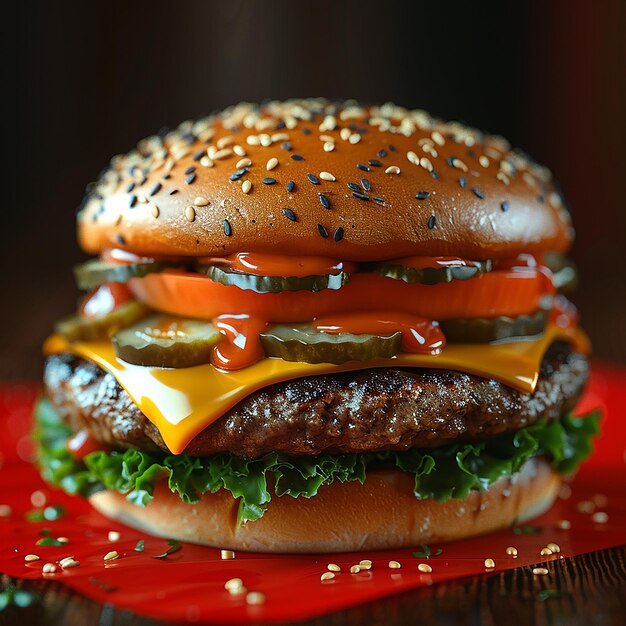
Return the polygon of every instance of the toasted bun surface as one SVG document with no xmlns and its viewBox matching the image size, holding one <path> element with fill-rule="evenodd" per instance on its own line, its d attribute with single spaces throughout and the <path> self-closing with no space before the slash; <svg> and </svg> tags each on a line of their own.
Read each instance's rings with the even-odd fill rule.
<svg viewBox="0 0 626 626">
<path fill-rule="evenodd" d="M 468 497 L 440 503 L 430 500 L 418 500 L 413 496 L 413 477 L 397 470 L 380 470 L 369 472 L 365 483 L 335 483 L 322 487 L 315 497 L 308 499 L 286 496 L 273 498 L 266 513 L 260 520 L 240 526 L 236 522 L 238 504 L 226 490 L 204 495 L 198 504 L 185 504 L 161 482 L 157 486 L 154 500 L 145 508 L 132 504 L 117 492 L 103 491 L 90 497 L 91 504 L 104 515 L 155 535 L 228 549 L 275 553 L 324 553 L 409 547 L 423 543 L 450 541 L 489 532 L 510 526 L 515 520 L 522 521 L 537 516 L 549 508 L 555 499 L 561 480 L 544 460 L 530 459 L 518 474 L 501 479 L 485 492 L 471 492 Z"/>
<path fill-rule="evenodd" d="M 295 100 L 261 105 L 242 104 L 195 123 L 186 122 L 168 135 L 147 138 L 130 154 L 117 156 L 88 193 L 78 216 L 78 236 L 83 249 L 91 254 L 115 247 L 146 255 L 226 255 L 238 252 L 270 252 L 286 255 L 312 255 L 358 261 L 417 256 L 451 255 L 474 259 L 510 257 L 522 252 L 566 251 L 572 240 L 571 222 L 549 172 L 513 150 L 502 137 L 488 136 L 457 123 L 442 123 L 422 111 L 411 111 L 389 104 L 378 107 L 361 107 L 352 102 L 337 104 L 322 100 Z M 348 183 L 359 186 L 356 196 Z"/>
</svg>

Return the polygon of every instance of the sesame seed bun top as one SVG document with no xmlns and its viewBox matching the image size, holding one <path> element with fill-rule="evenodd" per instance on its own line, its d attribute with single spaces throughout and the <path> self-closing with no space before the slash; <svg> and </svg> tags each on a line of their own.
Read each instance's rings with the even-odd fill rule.
<svg viewBox="0 0 626 626">
<path fill-rule="evenodd" d="M 412 111 L 390 104 L 366 107 L 353 102 L 333 103 L 318 98 L 256 105 L 243 103 L 196 122 L 187 121 L 166 135 L 146 138 L 130 153 L 114 157 L 97 182 L 90 185 L 78 215 L 78 240 L 85 251 L 96 254 L 107 248 L 122 248 L 142 255 L 227 255 L 237 252 L 269 252 L 285 255 L 317 255 L 346 260 L 378 260 L 401 257 L 450 255 L 476 259 L 510 257 L 523 252 L 567 251 L 573 236 L 570 219 L 548 170 L 511 148 L 504 138 L 484 134 L 455 122 L 442 122 L 421 111 Z"/>
</svg>

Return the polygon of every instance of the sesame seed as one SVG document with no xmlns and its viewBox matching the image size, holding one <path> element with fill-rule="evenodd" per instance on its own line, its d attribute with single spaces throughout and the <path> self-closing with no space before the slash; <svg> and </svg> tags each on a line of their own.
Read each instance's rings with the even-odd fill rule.
<svg viewBox="0 0 626 626">
<path fill-rule="evenodd" d="M 429 216 L 427 223 L 428 228 L 431 230 L 435 228 L 436 224 L 436 218 L 434 215 L 430 215 L 432 216 Z"/>
<path fill-rule="evenodd" d="M 185 175 L 191 174 L 191 173 L 195 172 L 196 168 L 195 166 L 189 166 L 184 172 Z"/>
<path fill-rule="evenodd" d="M 114 542 L 118 541 L 121 537 L 120 533 L 116 531 L 109 531 L 108 535 L 108 539 L 110 542 Z"/>
<path fill-rule="evenodd" d="M 323 148 L 325 152 L 331 152 L 335 149 L 335 145 L 334 142 L 326 142 L 325 144 L 324 142 Z"/>
<path fill-rule="evenodd" d="M 220 552 L 220 556 L 222 560 L 230 560 L 235 558 L 235 554 L 234 551 L 226 549 L 222 549 Z"/>
<path fill-rule="evenodd" d="M 269 177 L 267 177 L 263 179 L 262 182 L 267 185 L 272 185 L 276 183 L 276 179 Z"/>
<path fill-rule="evenodd" d="M 368 166 L 359 163 L 359 164 L 356 165 L 357 168 L 363 171 L 370 172 L 371 170 Z"/>
<path fill-rule="evenodd" d="M 343 127 L 340 131 L 340 138 L 345 141 L 347 141 L 350 137 L 352 133 L 351 132 L 349 128 Z"/>
<path fill-rule="evenodd" d="M 571 522 L 568 520 L 558 520 L 555 522 L 555 526 L 560 529 L 565 530 L 569 530 L 571 527 Z"/>
<path fill-rule="evenodd" d="M 116 551 L 109 551 L 104 555 L 103 560 L 107 561 L 118 558 L 120 554 Z"/>
<path fill-rule="evenodd" d="M 482 167 L 486 168 L 489 166 L 490 162 L 487 156 L 481 155 L 479 158 L 479 163 Z"/>
<path fill-rule="evenodd" d="M 80 564 L 80 562 L 76 560 L 72 557 L 68 557 L 66 558 L 61 560 L 59 563 L 63 569 L 68 569 L 78 567 Z"/>
<path fill-rule="evenodd" d="M 361 182 L 361 185 L 366 192 L 372 191 L 371 190 L 371 184 L 369 180 L 365 178 L 362 178 L 360 182 Z M 355 185 L 357 191 L 359 190 L 357 185 Z"/>
<path fill-rule="evenodd" d="M 484 561 L 484 567 L 490 569 L 495 568 L 495 561 L 491 558 L 486 558 Z"/>
<path fill-rule="evenodd" d="M 360 192 L 353 191 L 352 194 L 355 198 L 357 198 L 361 200 L 367 201 L 369 200 L 369 196 Z"/>
<path fill-rule="evenodd" d="M 592 521 L 595 523 L 603 524 L 607 522 L 608 522 L 608 514 L 605 512 L 595 512 L 591 517 Z"/>
<path fill-rule="evenodd" d="M 546 568 L 541 567 L 537 567 L 532 570 L 533 575 L 539 576 L 548 575 L 550 571 Z"/>
<path fill-rule="evenodd" d="M 553 554 L 553 551 L 549 548 L 546 547 L 541 549 L 540 554 L 542 556 L 549 556 Z"/>
<path fill-rule="evenodd" d="M 193 154 L 193 159 L 194 161 L 198 161 L 201 159 L 205 152 L 204 150 L 200 150 Z"/>
<path fill-rule="evenodd" d="M 338 565 L 334 563 L 329 563 L 327 566 L 328 571 L 333 572 L 339 572 L 341 571 L 341 567 Z"/>
<path fill-rule="evenodd" d="M 247 155 L 246 149 L 239 145 L 234 145 L 232 148 L 233 152 L 238 156 L 243 157 Z"/>
<path fill-rule="evenodd" d="M 357 133 L 354 133 L 350 135 L 348 140 L 350 144 L 354 145 L 360 142 L 361 140 L 361 135 Z"/>
<path fill-rule="evenodd" d="M 200 159 L 200 164 L 204 167 L 213 167 L 214 163 L 213 162 L 208 156 L 205 156 Z"/>
<path fill-rule="evenodd" d="M 459 186 L 462 188 L 466 188 L 467 184 L 467 180 L 466 177 L 462 176 L 459 179 Z"/>
<path fill-rule="evenodd" d="M 326 195 L 319 193 L 319 198 L 320 202 L 324 208 L 329 209 L 330 207 L 330 202 Z"/>
<path fill-rule="evenodd" d="M 432 567 L 429 565 L 425 563 L 420 563 L 418 566 L 418 570 L 423 573 L 432 573 Z"/>
<path fill-rule="evenodd" d="M 320 172 L 319 178 L 325 181 L 329 181 L 332 182 L 336 181 L 336 177 L 331 173 L 326 171 L 321 171 L 323 172 Z"/>
<path fill-rule="evenodd" d="M 328 572 L 324 572 L 320 577 L 320 580 L 323 581 L 330 580 L 334 578 L 335 578 L 335 573 L 334 573 L 331 571 L 326 571 Z"/>
<path fill-rule="evenodd" d="M 478 187 L 474 187 L 472 190 L 472 191 L 478 198 L 483 199 L 484 199 L 484 193 Z"/>
<path fill-rule="evenodd" d="M 328 238 L 329 235 L 328 232 L 324 226 L 318 223 L 317 226 L 318 231 L 321 237 L 326 238 Z"/>
<path fill-rule="evenodd" d="M 419 158 L 415 152 L 413 151 L 408 151 L 406 156 L 409 161 L 410 162 L 415 165 L 419 166 L 420 165 Z"/>
<path fill-rule="evenodd" d="M 430 195 L 430 192 L 426 191 L 419 191 L 415 196 L 416 199 L 423 200 L 427 199 Z"/>
<path fill-rule="evenodd" d="M 221 138 L 216 142 L 217 149 L 221 149 L 234 143 L 234 138 L 231 136 L 225 136 Z"/>
<path fill-rule="evenodd" d="M 270 171 L 277 167 L 279 163 L 278 159 L 276 157 L 272 157 L 267 161 L 266 166 L 266 170 Z"/>
<path fill-rule="evenodd" d="M 560 553 L 561 551 L 561 549 L 559 545 L 553 542 L 549 542 L 546 547 L 552 551 L 554 553 Z"/>
<path fill-rule="evenodd" d="M 120 214 L 119 213 L 115 219 L 114 224 L 115 226 L 119 226 L 122 221 L 122 215 Z"/>
<path fill-rule="evenodd" d="M 52 563 L 45 563 L 42 569 L 42 573 L 46 574 L 49 573 L 54 573 L 58 570 L 57 569 L 56 565 Z"/>
<path fill-rule="evenodd" d="M 69 543 L 69 539 L 67 537 L 61 536 L 59 537 L 57 537 L 56 540 L 60 543 L 67 544 Z"/>
<path fill-rule="evenodd" d="M 295 222 L 297 221 L 297 217 L 293 210 L 289 208 L 283 208 L 282 211 L 286 218 L 290 220 Z"/>
<path fill-rule="evenodd" d="M 230 223 L 228 219 L 225 219 L 223 225 L 223 230 L 225 235 L 227 236 L 231 236 L 232 234 L 232 228 Z"/>
<path fill-rule="evenodd" d="M 593 502 L 589 501 L 582 501 L 577 504 L 577 508 L 578 512 L 592 514 L 595 509 L 595 505 Z"/>
<path fill-rule="evenodd" d="M 116 234 L 115 237 L 116 242 L 117 242 L 122 245 L 126 245 L 126 241 L 122 234 Z"/>
<path fill-rule="evenodd" d="M 243 177 L 248 171 L 248 167 L 244 167 L 244 168 L 239 169 L 229 176 L 229 180 L 232 181 L 236 181 Z"/>
<path fill-rule="evenodd" d="M 195 208 L 191 205 L 186 207 L 185 212 L 186 219 L 190 222 L 194 222 L 196 215 Z"/>
<path fill-rule="evenodd" d="M 27 562 L 31 562 L 40 560 L 40 558 L 38 555 L 32 554 L 27 554 L 26 556 L 25 554 L 24 560 Z"/>
<path fill-rule="evenodd" d="M 392 560 L 388 562 L 388 565 L 389 569 L 399 569 L 401 568 L 401 564 L 398 561 Z"/>
<path fill-rule="evenodd" d="M 385 173 L 388 174 L 396 174 L 394 175 L 400 174 L 401 169 L 397 166 L 389 166 L 389 167 L 385 169 Z"/>
<path fill-rule="evenodd" d="M 361 571 L 361 567 L 358 565 L 354 565 L 350 567 L 350 573 L 355 574 L 360 572 Z"/>
<path fill-rule="evenodd" d="M 372 565 L 372 561 L 368 559 L 364 559 L 359 562 L 359 566 L 363 569 L 371 569 Z"/>
<path fill-rule="evenodd" d="M 505 212 L 510 208 L 510 204 L 509 201 L 503 201 L 500 206 L 501 210 L 504 212 Z"/>
<path fill-rule="evenodd" d="M 289 180 L 287 184 L 286 189 L 289 193 L 293 192 L 295 188 L 295 183 L 293 180 Z"/>
<path fill-rule="evenodd" d="M 252 183 L 248 180 L 244 180 L 242 183 L 242 190 L 244 194 L 248 194 L 251 191 L 252 187 Z"/>
<path fill-rule="evenodd" d="M 355 183 L 351 182 L 347 182 L 347 187 L 351 190 L 356 192 L 360 192 L 361 190 L 359 186 Z M 364 180 L 366 179 L 362 179 L 362 181 Z M 366 191 L 368 190 L 367 188 Z"/>
<path fill-rule="evenodd" d="M 162 188 L 162 184 L 159 182 L 157 183 L 156 183 L 150 192 L 150 194 L 148 195 L 152 196 L 156 195 L 160 190 Z"/>
<path fill-rule="evenodd" d="M 246 603 L 249 605 L 262 605 L 265 601 L 265 595 L 260 592 L 251 592 L 246 595 Z"/>
<path fill-rule="evenodd" d="M 290 151 L 292 150 L 292 146 L 290 142 L 285 142 L 281 144 L 281 148 L 286 151 Z"/>
<path fill-rule="evenodd" d="M 369 165 L 375 167 L 381 167 L 382 165 L 382 164 L 379 160 L 373 159 L 368 160 L 368 162 Z"/>
<path fill-rule="evenodd" d="M 308 135 L 309 135 L 313 132 L 310 129 L 305 127 L 305 128 L 302 129 L 303 134 Z"/>
<path fill-rule="evenodd" d="M 246 157 L 241 159 L 237 162 L 235 168 L 239 169 L 251 166 L 253 164 L 252 163 L 251 159 Z"/>
<path fill-rule="evenodd" d="M 275 133 L 271 135 L 272 142 L 276 142 L 285 141 L 289 139 L 289 135 L 287 133 L 283 132 L 278 132 L 280 133 Z"/>
<path fill-rule="evenodd" d="M 227 590 L 229 590 L 235 588 L 239 588 L 243 586 L 243 582 L 242 579 L 238 578 L 233 578 L 228 580 L 227 580 L 223 587 Z"/>
<path fill-rule="evenodd" d="M 194 173 L 190 173 L 190 174 L 186 176 L 185 180 L 186 184 L 192 184 L 196 179 L 196 174 Z"/>
<path fill-rule="evenodd" d="M 233 153 L 232 149 L 228 148 L 225 148 L 218 151 L 214 154 L 212 158 L 216 160 L 220 160 L 228 157 L 232 155 Z"/>
<path fill-rule="evenodd" d="M 133 208 L 137 203 L 137 197 L 136 195 L 132 195 L 129 199 L 129 208 Z"/>
<path fill-rule="evenodd" d="M 372 198 L 375 202 L 379 203 L 384 204 L 385 201 L 384 200 L 382 197 L 374 196 L 372 196 Z"/>
<path fill-rule="evenodd" d="M 518 552 L 517 548 L 511 546 L 506 548 L 506 554 L 510 556 L 516 557 L 518 556 Z"/>
<path fill-rule="evenodd" d="M 434 131 L 431 135 L 432 138 L 434 142 L 441 146 L 445 145 L 445 140 L 443 136 L 438 131 Z"/>
<path fill-rule="evenodd" d="M 289 156 L 291 157 L 290 158 L 295 161 L 304 161 L 304 157 L 298 154 L 293 154 Z"/>
<path fill-rule="evenodd" d="M 1 505 L 0 506 L 0 517 L 9 517 L 11 514 L 12 510 L 10 506 L 5 504 Z"/>
<path fill-rule="evenodd" d="M 206 197 L 200 196 L 199 196 L 195 198 L 194 203 L 195 206 L 205 206 L 209 205 L 209 201 Z"/>
<path fill-rule="evenodd" d="M 319 179 L 313 174 L 311 173 L 306 174 L 307 178 L 311 183 L 315 185 L 319 185 L 320 183 Z"/>
<path fill-rule="evenodd" d="M 333 142 L 335 141 L 333 136 L 328 135 L 324 134 L 321 134 L 319 137 L 320 141 L 325 142 Z"/>
<path fill-rule="evenodd" d="M 383 158 L 387 156 L 387 153 L 385 149 L 380 149 L 379 151 L 378 149 L 377 155 L 379 158 Z"/>
</svg>

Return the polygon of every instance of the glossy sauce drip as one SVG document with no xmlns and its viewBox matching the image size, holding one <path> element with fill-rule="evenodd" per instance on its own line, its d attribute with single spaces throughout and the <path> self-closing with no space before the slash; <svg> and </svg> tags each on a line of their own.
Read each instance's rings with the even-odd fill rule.
<svg viewBox="0 0 626 626">
<path fill-rule="evenodd" d="M 267 326 L 267 322 L 243 314 L 241 315 L 220 315 L 212 321 L 214 325 L 225 338 L 213 348 L 211 362 L 215 367 L 225 370 L 238 370 L 248 367 L 265 358 L 265 354 L 260 341 L 260 334 Z"/>
<path fill-rule="evenodd" d="M 377 311 L 338 314 L 317 318 L 312 324 L 317 330 L 332 334 L 336 334 L 344 332 L 354 334 L 369 334 L 383 336 L 388 336 L 397 332 L 402 332 L 402 351 L 407 353 L 422 354 L 439 354 L 445 346 L 445 337 L 438 323 L 430 320 L 402 312 Z"/>
<path fill-rule="evenodd" d="M 316 275 L 339 274 L 342 270 L 351 273 L 357 270 L 357 264 L 324 257 L 308 256 L 283 256 L 260 253 L 252 253 L 243 252 L 225 257 L 205 257 L 197 259 L 201 263 L 223 266 L 233 270 L 249 274 L 264 276 L 301 277 Z"/>
</svg>

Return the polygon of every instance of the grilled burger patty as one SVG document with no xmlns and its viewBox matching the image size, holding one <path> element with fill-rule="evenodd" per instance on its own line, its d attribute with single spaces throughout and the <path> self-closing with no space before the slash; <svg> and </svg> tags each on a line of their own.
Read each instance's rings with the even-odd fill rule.
<svg viewBox="0 0 626 626">
<path fill-rule="evenodd" d="M 375 369 L 296 379 L 273 385 L 253 394 L 236 405 L 221 418 L 206 428 L 191 441 L 184 452 L 199 456 L 225 451 L 245 458 L 255 458 L 273 450 L 296 455 L 316 455 L 322 453 L 346 453 L 442 446 L 455 441 L 480 440 L 527 426 L 542 417 L 552 421 L 572 409 L 581 393 L 588 374 L 588 365 L 584 356 L 575 352 L 566 343 L 554 343 L 544 357 L 536 390 L 533 394 L 522 393 L 496 381 L 454 371 L 433 369 Z M 49 356 L 45 364 L 44 380 L 48 396 L 63 418 L 75 430 L 88 429 L 97 440 L 119 448 L 134 447 L 153 452 L 168 451 L 157 428 L 147 419 L 112 375 L 85 359 L 69 354 Z"/>
</svg>

